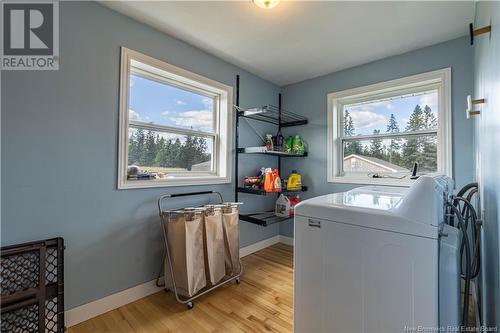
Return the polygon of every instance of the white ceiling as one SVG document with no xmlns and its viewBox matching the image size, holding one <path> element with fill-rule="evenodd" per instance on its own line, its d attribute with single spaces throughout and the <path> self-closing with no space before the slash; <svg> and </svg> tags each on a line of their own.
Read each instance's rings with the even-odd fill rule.
<svg viewBox="0 0 500 333">
<path fill-rule="evenodd" d="M 438 43 L 468 34 L 468 24 L 474 20 L 474 3 L 470 1 L 380 2 L 376 1 L 364 2 L 283 2 L 271 10 L 260 9 L 249 1 L 228 2 L 216 1 L 106 1 L 101 3 L 115 10 L 167 33 L 279 85 L 285 85 Z"/>
</svg>

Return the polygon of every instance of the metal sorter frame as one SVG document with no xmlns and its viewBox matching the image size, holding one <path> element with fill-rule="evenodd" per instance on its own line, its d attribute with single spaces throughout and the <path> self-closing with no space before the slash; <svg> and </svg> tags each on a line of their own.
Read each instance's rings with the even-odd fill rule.
<svg viewBox="0 0 500 333">
<path fill-rule="evenodd" d="M 170 198 L 217 194 L 220 200 L 219 203 L 222 204 L 223 200 L 221 193 L 214 191 L 202 191 L 200 192 L 195 192 L 171 194 L 162 195 L 158 200 L 158 206 L 160 221 L 165 243 L 165 252 L 162 261 L 160 270 L 157 278 L 156 285 L 160 287 L 166 285 L 161 285 L 159 282 L 164 266 L 165 256 L 168 256 L 169 270 L 172 280 L 172 286 L 176 299 L 179 303 L 184 304 L 190 309 L 194 306 L 193 301 L 198 298 L 229 282 L 234 281 L 238 284 L 240 283 L 240 277 L 243 271 L 243 266 L 241 260 L 239 260 L 240 271 L 237 274 L 225 279 L 218 283 L 210 287 L 203 289 L 191 297 L 184 299 L 178 294 L 176 285 L 175 278 L 168 242 L 167 232 L 164 227 L 163 213 L 168 211 L 162 209 L 162 202 L 166 199 Z M 165 291 L 169 291 L 166 287 Z"/>
</svg>

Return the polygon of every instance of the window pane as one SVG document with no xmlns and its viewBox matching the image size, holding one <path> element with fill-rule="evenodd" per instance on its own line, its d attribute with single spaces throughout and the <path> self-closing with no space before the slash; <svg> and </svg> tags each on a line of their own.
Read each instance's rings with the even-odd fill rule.
<svg viewBox="0 0 500 333">
<path fill-rule="evenodd" d="M 210 137 L 202 137 L 174 134 L 142 129 L 130 128 L 128 134 L 129 139 L 128 148 L 128 159 L 129 171 L 131 166 L 137 166 L 140 174 L 150 175 L 154 178 L 159 179 L 166 178 L 170 175 L 181 173 L 211 173 L 213 170 L 213 139 Z"/>
<path fill-rule="evenodd" d="M 346 173 L 368 173 L 372 172 L 381 173 L 397 173 L 408 174 L 411 172 L 414 162 L 419 162 L 419 173 L 437 172 L 437 137 L 434 133 L 433 135 L 411 136 L 400 138 L 394 138 L 344 141 L 343 146 L 343 171 Z"/>
<path fill-rule="evenodd" d="M 396 97 L 384 100 L 379 100 L 344 106 L 344 110 L 343 127 L 345 136 L 366 135 L 380 133 L 390 133 L 421 130 L 432 129 L 437 129 L 438 123 L 438 97 L 437 90 L 428 92 Z"/>
<path fill-rule="evenodd" d="M 214 132 L 214 98 L 183 89 L 137 75 L 131 73 L 130 78 L 129 113 L 129 119 L 149 123 L 158 124 L 166 126 L 209 132 Z"/>
</svg>

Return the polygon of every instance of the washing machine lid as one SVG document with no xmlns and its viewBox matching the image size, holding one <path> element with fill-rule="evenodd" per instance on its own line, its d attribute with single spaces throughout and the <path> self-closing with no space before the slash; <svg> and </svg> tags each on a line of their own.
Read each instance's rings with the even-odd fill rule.
<svg viewBox="0 0 500 333">
<path fill-rule="evenodd" d="M 321 196 L 303 201 L 295 207 L 295 215 L 354 225 L 405 234 L 431 238 L 438 238 L 438 226 L 442 219 L 443 211 L 442 194 L 432 177 L 420 177 L 410 189 L 397 187 L 373 186 L 360 187 L 346 192 L 335 193 Z"/>
<path fill-rule="evenodd" d="M 368 208 L 378 210 L 387 210 L 394 208 L 408 190 L 407 188 L 399 187 L 371 186 L 364 186 L 345 192 L 331 194 L 331 200 L 333 204 L 346 206 Z"/>
</svg>

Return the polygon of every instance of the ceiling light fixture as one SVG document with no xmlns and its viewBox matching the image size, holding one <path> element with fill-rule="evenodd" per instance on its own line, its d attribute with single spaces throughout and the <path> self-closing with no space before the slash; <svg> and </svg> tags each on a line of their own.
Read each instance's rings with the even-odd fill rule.
<svg viewBox="0 0 500 333">
<path fill-rule="evenodd" d="M 259 7 L 262 8 L 266 9 L 270 9 L 276 6 L 280 3 L 280 0 L 253 0 L 253 3 Z"/>
</svg>

